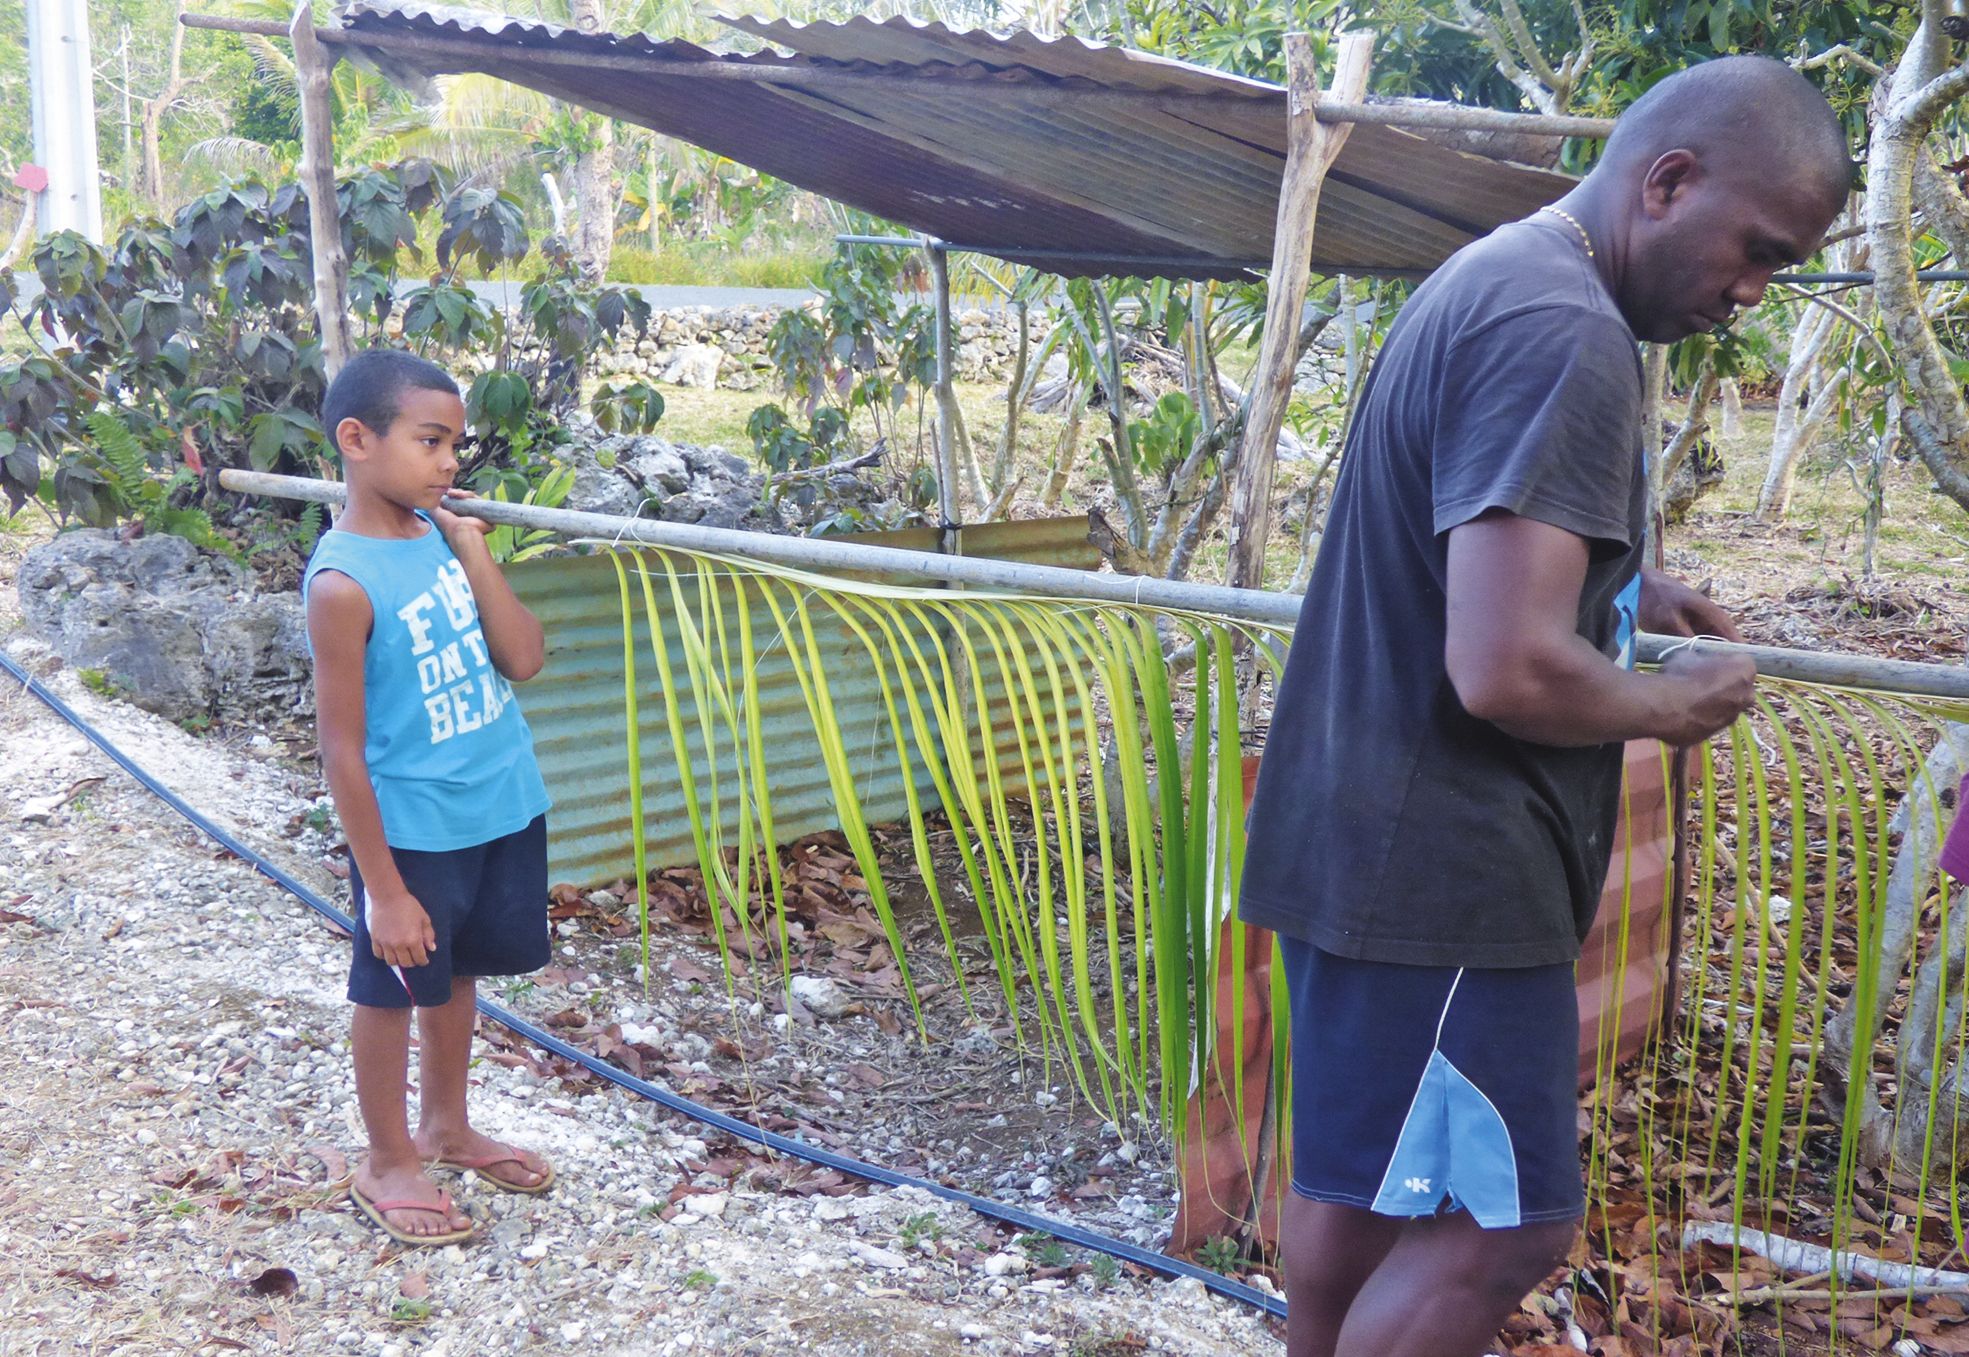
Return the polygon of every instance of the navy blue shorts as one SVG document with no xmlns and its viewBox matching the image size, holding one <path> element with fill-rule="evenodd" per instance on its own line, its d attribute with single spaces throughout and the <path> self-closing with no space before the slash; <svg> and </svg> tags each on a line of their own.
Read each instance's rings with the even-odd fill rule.
<svg viewBox="0 0 1969 1357">
<path fill-rule="evenodd" d="M 1291 1007 L 1293 1189 L 1306 1198 L 1367 1208 L 1384 1216 L 1421 1217 L 1461 1208 L 1485 1229 L 1578 1218 L 1585 1207 L 1577 1121 L 1577 999 L 1571 963 L 1516 969 L 1486 969 L 1392 964 L 1342 958 L 1295 939 L 1279 937 Z"/>
<path fill-rule="evenodd" d="M 424 966 L 396 968 L 374 955 L 367 927 L 368 897 L 358 869 L 350 870 L 355 926 L 347 998 L 359 1005 L 389 1008 L 441 1006 L 450 1000 L 453 978 L 518 974 L 539 969 L 550 960 L 545 814 L 520 830 L 482 844 L 449 851 L 390 850 L 406 886 L 430 917 L 438 944 Z"/>
</svg>

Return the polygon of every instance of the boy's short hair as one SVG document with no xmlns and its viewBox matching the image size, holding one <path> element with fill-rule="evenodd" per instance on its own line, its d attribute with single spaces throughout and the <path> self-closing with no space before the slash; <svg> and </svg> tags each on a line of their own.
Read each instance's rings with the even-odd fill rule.
<svg viewBox="0 0 1969 1357">
<path fill-rule="evenodd" d="M 457 383 L 442 367 L 415 354 L 388 348 L 372 348 L 353 355 L 337 375 L 324 396 L 321 421 L 329 444 L 339 453 L 337 431 L 343 420 L 353 418 L 379 433 L 387 432 L 400 410 L 402 394 L 407 390 L 427 390 L 459 395 Z"/>
</svg>

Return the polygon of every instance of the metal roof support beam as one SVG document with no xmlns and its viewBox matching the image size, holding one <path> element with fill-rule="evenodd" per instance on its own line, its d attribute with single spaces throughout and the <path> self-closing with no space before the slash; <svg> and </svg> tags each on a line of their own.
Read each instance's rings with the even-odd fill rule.
<svg viewBox="0 0 1969 1357">
<path fill-rule="evenodd" d="M 1311 36 L 1294 32 L 1285 37 L 1288 71 L 1288 152 L 1279 201 L 1264 327 L 1253 385 L 1252 402 L 1235 471 L 1229 523 L 1229 585 L 1234 588 L 1261 588 L 1278 438 L 1298 356 L 1297 337 L 1309 283 L 1314 228 L 1322 185 L 1346 138 L 1348 126 L 1321 123 L 1316 113 L 1321 97 Z M 1367 85 L 1374 35 L 1360 31 L 1340 37 L 1331 93 L 1340 99 L 1358 99 Z"/>
</svg>

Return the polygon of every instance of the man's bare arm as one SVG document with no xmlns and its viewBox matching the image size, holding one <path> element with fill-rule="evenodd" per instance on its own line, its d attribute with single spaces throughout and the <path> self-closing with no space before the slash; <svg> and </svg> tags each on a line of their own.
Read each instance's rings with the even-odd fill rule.
<svg viewBox="0 0 1969 1357">
<path fill-rule="evenodd" d="M 1604 655 L 1576 632 L 1579 601 L 1589 562 L 1588 540 L 1553 525 L 1503 512 L 1491 512 L 1451 530 L 1448 549 L 1446 667 L 1464 709 L 1520 739 L 1555 746 L 1583 746 L 1654 737 L 1676 746 L 1695 744 L 1729 725 L 1754 701 L 1755 666 L 1745 657 L 1681 652 L 1658 674 L 1631 673 Z"/>
</svg>

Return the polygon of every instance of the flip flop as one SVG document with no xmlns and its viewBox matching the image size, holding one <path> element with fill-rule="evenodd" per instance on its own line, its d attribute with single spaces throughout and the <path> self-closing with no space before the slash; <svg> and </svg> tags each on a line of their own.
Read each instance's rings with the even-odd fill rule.
<svg viewBox="0 0 1969 1357">
<path fill-rule="evenodd" d="M 476 1227 L 436 1234 L 415 1234 L 392 1225 L 385 1214 L 391 1210 L 406 1209 L 441 1212 L 448 1216 L 453 1208 L 448 1192 L 440 1190 L 437 1203 L 408 1199 L 372 1200 L 352 1184 L 347 1191 L 349 1199 L 359 1212 L 394 1240 L 411 1247 L 431 1247 L 463 1242 L 472 1238 Z"/>
<path fill-rule="evenodd" d="M 556 1182 L 556 1174 L 551 1164 L 545 1164 L 543 1177 L 536 1183 L 529 1184 L 513 1178 L 505 1177 L 488 1171 L 492 1165 L 512 1162 L 525 1166 L 525 1161 L 520 1152 L 512 1150 L 499 1150 L 471 1159 L 441 1158 L 435 1162 L 438 1167 L 473 1172 L 496 1188 L 510 1192 L 532 1195 L 546 1192 Z"/>
</svg>

